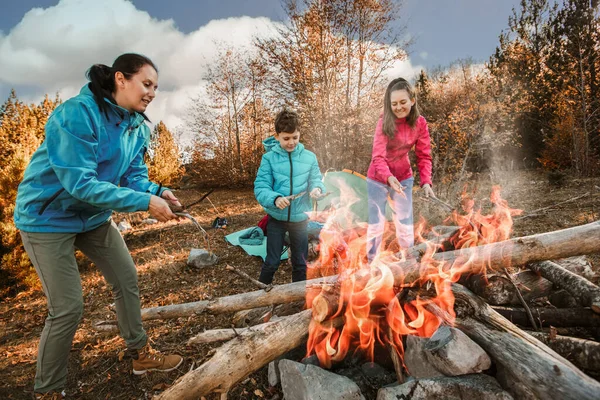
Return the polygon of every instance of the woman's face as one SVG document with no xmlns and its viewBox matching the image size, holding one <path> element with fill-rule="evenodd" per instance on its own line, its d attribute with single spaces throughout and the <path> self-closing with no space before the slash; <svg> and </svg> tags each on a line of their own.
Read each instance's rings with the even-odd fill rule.
<svg viewBox="0 0 600 400">
<path fill-rule="evenodd" d="M 145 111 L 150 102 L 154 99 L 158 85 L 158 76 L 157 72 L 152 66 L 147 64 L 141 68 L 137 73 L 127 80 L 122 73 L 117 72 L 115 76 L 116 86 L 116 92 L 114 97 L 118 105 L 130 111 L 135 111 L 141 113 Z"/>
<path fill-rule="evenodd" d="M 415 101 L 410 99 L 410 94 L 404 89 L 392 91 L 390 94 L 391 108 L 396 118 L 406 118 L 409 114 L 413 105 L 414 105 Z"/>
</svg>

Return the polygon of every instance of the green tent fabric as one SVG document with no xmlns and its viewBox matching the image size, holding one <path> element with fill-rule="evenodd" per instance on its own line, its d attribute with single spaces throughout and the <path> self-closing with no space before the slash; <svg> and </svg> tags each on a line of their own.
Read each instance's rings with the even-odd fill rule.
<svg viewBox="0 0 600 400">
<path fill-rule="evenodd" d="M 244 244 L 240 243 L 239 238 L 244 235 L 249 233 L 257 227 L 251 227 L 233 233 L 224 237 L 226 241 L 233 245 L 242 247 L 248 254 L 254 256 L 258 256 L 265 260 L 266 256 L 266 236 L 260 245 L 252 245 Z M 285 260 L 289 257 L 287 251 L 284 251 L 281 256 L 281 260 Z"/>
<path fill-rule="evenodd" d="M 335 220 L 343 229 L 348 229 L 360 226 L 368 223 L 368 195 L 366 178 L 362 175 L 353 171 L 347 170 L 340 171 L 329 171 L 324 176 L 323 181 L 329 194 L 321 200 L 317 202 L 316 211 L 323 211 L 332 208 L 338 209 L 343 208 L 349 212 L 336 213 Z M 386 218 L 391 221 L 392 215 L 392 211 L 388 204 L 386 208 Z"/>
</svg>

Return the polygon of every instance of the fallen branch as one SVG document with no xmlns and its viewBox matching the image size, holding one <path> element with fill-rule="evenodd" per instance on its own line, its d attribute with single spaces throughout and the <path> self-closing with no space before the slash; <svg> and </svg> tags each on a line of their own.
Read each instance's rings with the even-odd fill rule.
<svg viewBox="0 0 600 400">
<path fill-rule="evenodd" d="M 539 212 L 548 210 L 563 204 L 569 203 L 582 198 L 591 195 L 589 194 L 591 193 L 587 192 L 584 194 L 576 197 L 557 203 L 553 205 L 534 210 L 531 211 L 524 215 L 516 217 L 512 220 L 518 220 L 527 218 L 539 215 Z"/>
</svg>

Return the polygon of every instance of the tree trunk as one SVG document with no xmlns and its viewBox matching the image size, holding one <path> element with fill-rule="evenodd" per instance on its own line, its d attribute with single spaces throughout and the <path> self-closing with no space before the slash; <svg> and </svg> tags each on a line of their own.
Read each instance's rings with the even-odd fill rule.
<svg viewBox="0 0 600 400">
<path fill-rule="evenodd" d="M 550 261 L 532 263 L 527 265 L 528 268 L 542 275 L 542 276 L 568 292 L 585 306 L 589 306 L 595 312 L 600 314 L 600 288 L 590 282 L 586 279 L 563 268 L 560 265 Z"/>
<path fill-rule="evenodd" d="M 463 287 L 455 284 L 452 289 L 455 296 L 457 313 L 456 326 L 478 343 L 494 360 L 496 364 L 514 373 L 513 378 L 532 392 L 540 399 L 570 399 L 574 400 L 597 399 L 600 392 L 600 383 L 585 375 L 572 364 L 545 345 L 519 329 L 495 311 L 481 299 Z"/>
<path fill-rule="evenodd" d="M 530 308 L 534 317 L 542 326 L 569 327 L 600 327 L 600 316 L 594 312 L 589 308 L 562 308 L 558 309 L 550 308 Z M 528 319 L 525 309 L 521 308 L 507 307 L 493 307 L 493 309 L 515 324 L 529 327 L 531 324 Z"/>
</svg>

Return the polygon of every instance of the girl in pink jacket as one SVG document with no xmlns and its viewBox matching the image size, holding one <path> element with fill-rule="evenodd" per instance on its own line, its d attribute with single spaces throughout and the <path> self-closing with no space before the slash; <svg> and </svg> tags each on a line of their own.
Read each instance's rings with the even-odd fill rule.
<svg viewBox="0 0 600 400">
<path fill-rule="evenodd" d="M 414 146 L 420 178 L 420 183 L 426 197 L 435 197 L 432 187 L 431 177 L 432 173 L 431 144 L 426 120 L 420 114 L 416 100 L 415 90 L 404 78 L 398 78 L 391 81 L 387 88 L 384 99 L 384 112 L 377 125 L 374 138 L 372 157 L 367 176 L 369 212 L 369 224 L 367 234 L 367 252 L 370 263 L 379 251 L 385 225 L 385 207 L 389 196 L 393 210 L 398 244 L 404 249 L 414 245 L 412 196 L 413 176 L 408 153 Z"/>
</svg>

